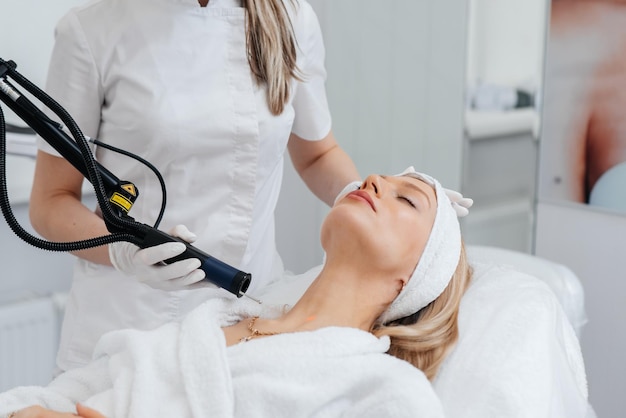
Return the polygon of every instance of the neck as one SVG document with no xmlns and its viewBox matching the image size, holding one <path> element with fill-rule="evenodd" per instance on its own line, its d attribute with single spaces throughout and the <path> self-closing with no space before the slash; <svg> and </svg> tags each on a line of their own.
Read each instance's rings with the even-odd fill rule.
<svg viewBox="0 0 626 418">
<path fill-rule="evenodd" d="M 357 328 L 369 332 L 387 304 L 378 297 L 379 293 L 370 285 L 377 282 L 366 277 L 366 273 L 358 273 L 353 270 L 330 266 L 326 265 L 320 274 L 292 309 L 272 324 L 275 328 L 295 330 L 311 330 L 331 326 L 339 326 Z"/>
<path fill-rule="evenodd" d="M 209 1 L 210 0 L 198 0 L 199 3 L 201 7 L 206 7 L 208 5 Z"/>
</svg>

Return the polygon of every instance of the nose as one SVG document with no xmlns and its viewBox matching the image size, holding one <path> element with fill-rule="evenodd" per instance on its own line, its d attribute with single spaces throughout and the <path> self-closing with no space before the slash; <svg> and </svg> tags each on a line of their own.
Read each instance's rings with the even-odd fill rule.
<svg viewBox="0 0 626 418">
<path fill-rule="evenodd" d="M 376 196 L 380 197 L 383 191 L 383 184 L 384 182 L 381 176 L 374 174 L 367 176 L 360 189 L 369 189 L 373 190 Z"/>
</svg>

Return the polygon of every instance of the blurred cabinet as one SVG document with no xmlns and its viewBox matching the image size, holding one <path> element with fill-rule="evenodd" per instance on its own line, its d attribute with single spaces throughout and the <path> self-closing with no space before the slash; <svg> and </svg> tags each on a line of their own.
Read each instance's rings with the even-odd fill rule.
<svg viewBox="0 0 626 418">
<path fill-rule="evenodd" d="M 489 245 L 525 252 L 532 252 L 538 143 L 537 138 L 538 113 L 533 109 L 497 112 L 467 112 L 464 139 L 464 153 L 462 189 L 465 195 L 474 199 L 474 204 L 470 216 L 462 219 L 462 226 L 466 244 Z"/>
</svg>

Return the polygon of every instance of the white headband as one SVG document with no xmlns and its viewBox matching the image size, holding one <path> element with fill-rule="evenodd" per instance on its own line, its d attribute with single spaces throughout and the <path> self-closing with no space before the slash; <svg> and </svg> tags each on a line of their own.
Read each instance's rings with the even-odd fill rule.
<svg viewBox="0 0 626 418">
<path fill-rule="evenodd" d="M 457 267 L 459 261 L 461 248 L 461 235 L 458 217 L 468 215 L 468 209 L 473 203 L 472 199 L 465 198 L 458 192 L 444 189 L 438 181 L 430 176 L 416 172 L 412 166 L 396 176 L 409 176 L 423 181 L 432 186 L 435 190 L 437 202 L 437 210 L 431 232 L 423 252 L 412 275 L 399 295 L 384 313 L 379 317 L 383 324 L 413 314 L 426 306 L 440 295 L 448 285 Z"/>
</svg>

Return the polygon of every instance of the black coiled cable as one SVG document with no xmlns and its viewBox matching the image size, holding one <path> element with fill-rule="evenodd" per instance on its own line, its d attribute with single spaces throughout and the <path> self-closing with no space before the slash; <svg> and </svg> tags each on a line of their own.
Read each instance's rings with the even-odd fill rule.
<svg viewBox="0 0 626 418">
<path fill-rule="evenodd" d="M 135 232 L 147 232 L 152 227 L 119 216 L 112 210 L 106 198 L 106 192 L 94 157 L 82 132 L 73 119 L 62 106 L 15 70 L 15 65 L 12 61 L 6 62 L 0 59 L 0 63 L 7 65 L 7 72 L 18 84 L 22 86 L 56 114 L 67 127 L 74 138 L 81 152 L 104 220 L 109 230 L 122 232 L 113 232 L 109 235 L 78 241 L 60 243 L 44 240 L 25 231 L 15 217 L 11 209 L 8 194 L 6 179 L 6 128 L 4 114 L 0 106 L 0 208 L 11 230 L 27 243 L 42 249 L 61 252 L 82 250 L 121 241 L 127 241 L 139 246 L 142 240 Z"/>
</svg>

